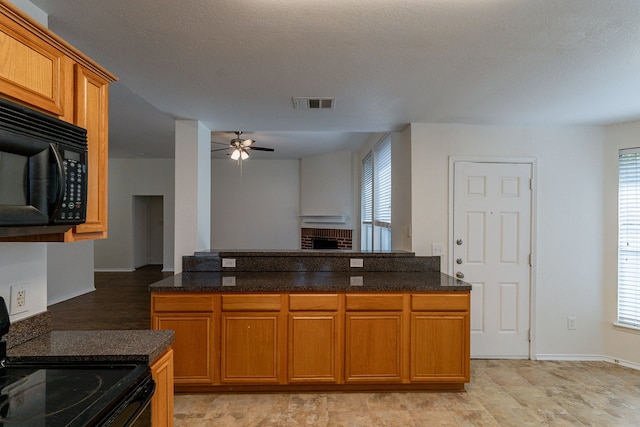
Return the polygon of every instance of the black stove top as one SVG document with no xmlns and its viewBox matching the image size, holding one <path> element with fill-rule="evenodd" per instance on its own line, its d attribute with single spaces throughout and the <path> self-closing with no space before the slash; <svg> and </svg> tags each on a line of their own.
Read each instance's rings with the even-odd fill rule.
<svg viewBox="0 0 640 427">
<path fill-rule="evenodd" d="M 0 426 L 40 427 L 49 426 L 87 426 L 100 425 L 112 412 L 114 405 L 150 374 L 147 364 L 65 364 L 17 364 L 13 363 L 0 371 Z"/>
</svg>

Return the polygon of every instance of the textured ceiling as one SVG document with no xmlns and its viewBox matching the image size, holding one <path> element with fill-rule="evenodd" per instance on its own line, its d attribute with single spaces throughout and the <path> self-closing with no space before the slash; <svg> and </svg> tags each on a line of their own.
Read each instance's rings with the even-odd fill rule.
<svg viewBox="0 0 640 427">
<path fill-rule="evenodd" d="M 288 0 L 31 0 L 49 15 L 50 28 L 121 78 L 111 89 L 110 155 L 124 157 L 144 152 L 151 157 L 173 156 L 173 118 L 198 120 L 213 131 L 251 131 L 260 144 L 276 147 L 275 153 L 257 153 L 262 158 L 294 158 L 362 144 L 370 132 L 398 131 L 411 122 L 522 125 L 603 124 L 640 118 L 640 1 L 634 0 Z M 328 111 L 293 110 L 291 96 L 335 96 L 336 108 Z"/>
</svg>

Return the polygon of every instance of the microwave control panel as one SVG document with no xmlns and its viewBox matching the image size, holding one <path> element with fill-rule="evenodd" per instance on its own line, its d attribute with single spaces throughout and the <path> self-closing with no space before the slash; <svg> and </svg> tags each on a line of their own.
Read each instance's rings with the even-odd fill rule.
<svg viewBox="0 0 640 427">
<path fill-rule="evenodd" d="M 57 215 L 57 222 L 65 222 L 80 223 L 85 221 L 86 213 L 86 186 L 87 176 L 86 165 L 82 160 L 85 154 L 67 150 L 64 150 L 63 169 L 65 177 L 65 190 L 63 199 Z"/>
</svg>

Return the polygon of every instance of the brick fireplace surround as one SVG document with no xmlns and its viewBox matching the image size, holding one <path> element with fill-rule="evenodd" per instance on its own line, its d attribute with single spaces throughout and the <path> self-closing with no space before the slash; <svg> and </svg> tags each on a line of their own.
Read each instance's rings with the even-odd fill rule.
<svg viewBox="0 0 640 427">
<path fill-rule="evenodd" d="M 333 241 L 337 242 L 337 249 L 352 250 L 352 230 L 344 229 L 332 229 L 310 228 L 301 228 L 301 249 L 313 249 L 313 240 L 320 240 Z"/>
</svg>

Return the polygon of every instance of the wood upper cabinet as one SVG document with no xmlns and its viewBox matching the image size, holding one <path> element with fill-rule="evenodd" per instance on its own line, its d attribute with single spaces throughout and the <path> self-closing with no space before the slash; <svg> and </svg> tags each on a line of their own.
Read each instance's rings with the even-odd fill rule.
<svg viewBox="0 0 640 427">
<path fill-rule="evenodd" d="M 344 314 L 339 312 L 340 300 L 337 294 L 297 294 L 289 296 L 288 341 L 288 383 L 337 383 L 342 381 L 342 370 L 344 354 L 343 343 Z"/>
<path fill-rule="evenodd" d="M 470 337 L 469 294 L 456 293 L 450 294 L 412 295 L 411 332 L 411 382 L 468 382 L 470 378 Z"/>
<path fill-rule="evenodd" d="M 76 63 L 75 70 L 75 124 L 87 130 L 88 152 L 87 202 L 85 223 L 76 226 L 65 235 L 65 241 L 72 241 L 92 239 L 101 239 L 107 237 L 107 221 L 108 143 L 108 81 Z"/>
<path fill-rule="evenodd" d="M 153 379 L 155 382 L 156 388 L 151 401 L 151 409 L 152 425 L 155 427 L 173 427 L 174 423 L 173 417 L 174 409 L 174 381 L 173 358 L 173 351 L 170 347 L 152 363 L 150 367 Z"/>
<path fill-rule="evenodd" d="M 34 28 L 33 24 L 26 22 L 12 9 L 7 9 L 3 4 L 3 12 L 0 16 L 0 92 L 13 99 L 19 100 L 45 112 L 58 116 L 64 116 L 65 104 L 64 92 L 72 89 L 69 85 L 69 58 L 61 51 L 47 41 L 39 37 L 34 37 L 26 26 L 30 26 Z"/>
<path fill-rule="evenodd" d="M 163 294 L 162 295 L 152 294 L 152 330 L 174 330 L 174 377 L 176 385 L 189 384 L 213 384 L 215 380 L 215 374 L 214 355 L 217 347 L 214 343 L 214 297 L 206 294 L 183 294 L 179 295 Z"/>
<path fill-rule="evenodd" d="M 284 351 L 286 347 L 286 318 L 282 310 L 281 296 L 272 294 L 250 295 L 221 295 L 221 341 L 220 380 L 222 384 L 231 383 L 276 384 L 285 382 L 283 373 Z"/>
<path fill-rule="evenodd" d="M 405 352 L 404 325 L 403 315 L 404 299 L 403 295 L 397 294 L 355 294 L 346 296 L 346 309 L 345 379 L 345 383 L 397 383 L 403 381 L 403 360 Z"/>
<path fill-rule="evenodd" d="M 87 129 L 88 151 L 87 219 L 85 223 L 74 227 L 66 233 L 8 237 L 2 237 L 0 241 L 72 241 L 107 238 L 108 106 L 108 85 L 117 78 L 10 3 L 2 0 L 0 4 L 0 97 L 6 98 Z"/>
</svg>

